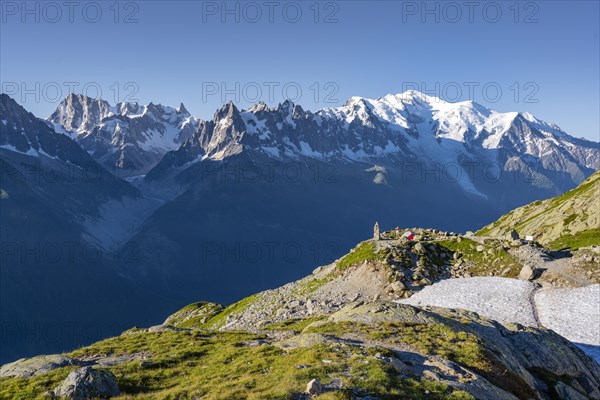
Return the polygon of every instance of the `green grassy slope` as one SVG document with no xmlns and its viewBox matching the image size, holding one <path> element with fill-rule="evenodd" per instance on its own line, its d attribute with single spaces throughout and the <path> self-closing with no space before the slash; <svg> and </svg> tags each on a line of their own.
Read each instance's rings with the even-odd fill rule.
<svg viewBox="0 0 600 400">
<path fill-rule="evenodd" d="M 481 236 L 504 236 L 514 229 L 523 237 L 530 234 L 538 241 L 553 248 L 568 248 L 575 249 L 580 247 L 600 244 L 600 170 L 591 176 L 578 187 L 557 197 L 541 201 L 537 201 L 525 206 L 518 208 L 503 216 L 495 222 L 479 230 L 477 234 Z"/>
</svg>

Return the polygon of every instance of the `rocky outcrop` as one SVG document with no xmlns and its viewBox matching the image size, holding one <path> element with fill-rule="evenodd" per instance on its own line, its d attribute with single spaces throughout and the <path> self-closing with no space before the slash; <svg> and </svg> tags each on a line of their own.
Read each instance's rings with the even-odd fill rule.
<svg viewBox="0 0 600 400">
<path fill-rule="evenodd" d="M 388 302 L 376 302 L 359 305 L 350 305 L 331 315 L 327 321 L 337 324 L 346 322 L 368 326 L 364 332 L 378 332 L 378 325 L 387 327 L 388 337 L 375 334 L 370 337 L 384 337 L 383 342 L 395 343 L 393 330 L 395 326 L 401 333 L 404 326 L 414 327 L 420 333 L 413 340 L 432 341 L 434 350 L 445 354 L 444 346 L 452 347 L 460 341 L 456 338 L 453 346 L 439 337 L 435 340 L 424 333 L 431 329 L 432 335 L 440 335 L 444 326 L 450 332 L 462 332 L 461 340 L 472 341 L 481 347 L 475 351 L 482 359 L 459 362 L 463 382 L 473 381 L 468 376 L 480 375 L 478 386 L 493 386 L 505 392 L 503 397 L 489 397 L 492 392 L 480 393 L 477 398 L 512 398 L 506 392 L 520 398 L 550 398 L 565 392 L 600 400 L 600 366 L 568 341 L 552 331 L 525 327 L 519 324 L 501 324 L 464 310 L 437 308 L 420 308 Z M 357 336 L 351 332 L 361 332 L 361 328 L 349 329 L 348 337 Z M 438 371 L 441 380 L 445 381 L 449 374 Z M 468 391 L 472 391 L 468 383 L 459 387 Z M 451 359 L 462 359 L 457 352 Z M 367 344 L 373 340 L 366 338 Z M 396 349 L 406 351 L 405 347 Z M 417 349 L 421 343 L 415 343 Z M 316 326 L 324 323 L 318 322 Z M 311 325 L 306 330 L 310 331 Z"/>
<path fill-rule="evenodd" d="M 533 280 L 535 276 L 535 270 L 529 265 L 524 265 L 519 274 L 519 279 L 526 280 Z"/>
<path fill-rule="evenodd" d="M 80 365 L 78 361 L 68 357 L 58 354 L 52 355 L 43 355 L 25 359 L 21 359 L 11 363 L 3 365 L 0 369 L 0 377 L 13 377 L 28 378 L 46 373 L 58 368 L 61 368 L 67 366 Z"/>
<path fill-rule="evenodd" d="M 106 399 L 120 395 L 120 391 L 117 382 L 116 377 L 110 371 L 88 367 L 84 367 L 79 369 L 72 371 L 63 382 L 56 387 L 54 391 L 54 395 L 60 397 L 64 397 L 75 400 L 86 400 L 94 398 L 102 398 Z"/>
</svg>

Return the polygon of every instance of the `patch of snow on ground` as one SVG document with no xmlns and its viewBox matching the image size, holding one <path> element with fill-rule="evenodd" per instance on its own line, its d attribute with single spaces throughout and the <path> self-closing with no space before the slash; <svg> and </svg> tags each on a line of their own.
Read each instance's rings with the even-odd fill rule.
<svg viewBox="0 0 600 400">
<path fill-rule="evenodd" d="M 538 316 L 541 324 L 546 327 L 555 331 L 574 343 L 595 346 L 600 350 L 600 285 L 597 284 L 579 288 L 567 289 L 544 289 L 535 294 L 535 302 L 538 309 Z"/>
<path fill-rule="evenodd" d="M 446 308 L 463 309 L 475 312 L 482 316 L 501 322 L 516 322 L 526 326 L 537 326 L 534 309 L 530 299 L 535 287 L 532 283 L 520 280 L 496 277 L 475 277 L 459 279 L 447 279 L 425 288 L 408 299 L 398 301 L 399 303 L 420 306 L 426 305 Z"/>
<path fill-rule="evenodd" d="M 577 288 L 552 288 L 537 290 L 531 282 L 521 280 L 495 277 L 475 277 L 471 278 L 444 280 L 427 287 L 407 299 L 396 302 L 416 306 L 433 306 L 447 308 L 462 309 L 475 312 L 485 317 L 501 322 L 516 322 L 526 326 L 541 326 L 554 331 L 572 342 L 600 363 L 600 284 Z"/>
</svg>

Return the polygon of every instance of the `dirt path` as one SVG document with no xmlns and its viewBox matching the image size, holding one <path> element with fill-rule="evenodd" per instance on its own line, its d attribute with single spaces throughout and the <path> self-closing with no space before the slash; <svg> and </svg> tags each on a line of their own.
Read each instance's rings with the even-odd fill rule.
<svg viewBox="0 0 600 400">
<path fill-rule="evenodd" d="M 509 251 L 510 254 L 517 259 L 520 263 L 529 265 L 541 272 L 534 281 L 536 281 L 544 286 L 552 286 L 550 280 L 557 277 L 563 280 L 573 287 L 580 287 L 589 285 L 593 283 L 572 268 L 572 258 L 566 255 L 554 257 L 543 249 L 533 246 L 524 245 Z"/>
<path fill-rule="evenodd" d="M 580 287 L 589 285 L 594 283 L 590 281 L 590 280 L 579 274 L 572 268 L 570 258 L 564 258 L 560 259 L 553 260 L 545 264 L 545 270 L 542 276 L 542 278 L 544 274 L 549 275 L 557 275 L 566 280 L 572 283 L 576 286 Z"/>
<path fill-rule="evenodd" d="M 535 300 L 535 296 L 539 289 L 540 291 L 540 287 L 536 285 L 536 287 L 530 292 L 529 297 L 529 302 L 531 305 L 533 316 L 536 323 L 538 327 L 543 327 L 543 326 L 540 320 L 536 301 Z"/>
</svg>

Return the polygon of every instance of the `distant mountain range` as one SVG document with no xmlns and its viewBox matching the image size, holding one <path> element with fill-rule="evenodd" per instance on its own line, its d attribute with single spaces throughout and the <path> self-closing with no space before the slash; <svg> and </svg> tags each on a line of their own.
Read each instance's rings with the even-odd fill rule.
<svg viewBox="0 0 600 400">
<path fill-rule="evenodd" d="M 571 137 L 557 126 L 537 119 L 528 113 L 499 113 L 472 102 L 451 103 L 413 91 L 387 96 L 375 100 L 353 97 L 342 107 L 323 109 L 313 113 L 289 101 L 272 108 L 261 102 L 242 112 L 231 102 L 217 111 L 211 121 L 204 121 L 190 115 L 182 103 L 177 109 L 151 103 L 144 106 L 128 103 L 120 103 L 113 107 L 106 101 L 70 94 L 48 119 L 57 129 L 73 138 L 98 161 L 110 170 L 123 170 L 130 174 L 144 174 L 156 167 L 151 177 L 171 167 L 179 168 L 203 159 L 220 160 L 244 152 L 256 152 L 275 160 L 293 160 L 310 159 L 329 162 L 356 163 L 380 162 L 398 165 L 403 162 L 419 162 L 425 165 L 469 165 L 461 171 L 445 171 L 448 176 L 461 176 L 456 179 L 465 191 L 484 196 L 486 191 L 480 188 L 468 169 L 494 166 L 498 171 L 488 171 L 490 177 L 503 171 L 517 171 L 530 175 L 547 189 L 563 191 L 566 183 L 576 184 L 600 167 L 600 159 L 597 143 Z"/>
<path fill-rule="evenodd" d="M 228 303 L 242 296 L 304 276 L 314 265 L 331 262 L 368 233 L 374 221 L 391 221 L 402 226 L 425 226 L 458 231 L 484 226 L 510 209 L 570 190 L 600 168 L 600 144 L 577 138 L 526 113 L 499 113 L 472 102 L 448 103 L 413 91 L 372 100 L 353 96 L 344 106 L 311 112 L 288 101 L 271 108 L 263 102 L 241 111 L 232 102 L 220 108 L 209 122 L 193 116 L 181 104 L 177 109 L 160 105 L 116 104 L 71 93 L 47 120 L 37 119 L 4 93 L 1 98 L 0 129 L 2 240 L 14 249 L 2 264 L 2 321 L 90 319 L 100 324 L 124 321 L 142 324 L 156 322 L 165 311 L 199 298 Z M 35 262 L 19 256 L 25 250 L 51 244 L 77 243 L 79 247 L 96 249 L 102 256 L 92 259 L 82 255 L 68 262 Z M 12 356 L 49 350 L 45 342 L 27 349 L 16 341 Z M 77 311 L 67 306 L 74 296 L 81 300 Z M 137 313 L 145 300 L 147 314 Z M 133 257 L 121 257 L 133 251 Z"/>
</svg>

